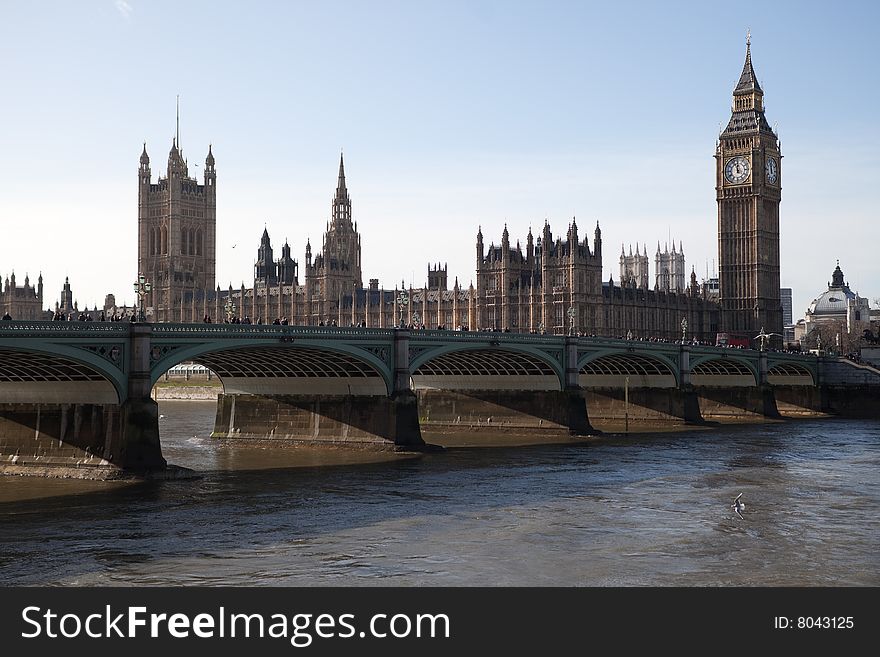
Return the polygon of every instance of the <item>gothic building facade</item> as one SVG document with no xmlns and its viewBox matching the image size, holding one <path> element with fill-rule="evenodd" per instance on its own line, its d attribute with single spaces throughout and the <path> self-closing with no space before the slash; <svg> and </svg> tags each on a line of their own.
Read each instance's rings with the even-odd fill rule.
<svg viewBox="0 0 880 657">
<path fill-rule="evenodd" d="M 678 251 L 673 241 L 671 252 L 668 245 L 664 245 L 664 251 L 660 252 L 660 246 L 658 241 L 657 251 L 655 255 L 655 270 L 656 274 L 655 289 L 660 290 L 679 292 L 684 292 L 686 287 L 685 255 L 680 241 Z"/>
<path fill-rule="evenodd" d="M 216 179 L 215 162 L 210 145 L 205 163 L 203 184 L 189 176 L 188 164 L 179 147 L 179 138 L 175 137 L 168 157 L 166 175 L 153 183 L 151 177 L 150 160 L 144 144 L 138 172 L 138 270 L 151 282 L 152 290 L 145 300 L 151 320 L 161 322 L 186 321 L 192 317 L 190 311 L 194 302 L 206 302 L 215 284 L 216 244 Z"/>
<path fill-rule="evenodd" d="M 218 291 L 208 297 L 211 302 L 205 306 L 205 315 L 223 317 L 226 308 L 235 309 L 235 314 L 252 322 L 270 322 L 280 318 L 292 324 L 317 325 L 321 324 L 352 325 L 385 328 L 405 324 L 452 327 L 468 326 L 473 308 L 468 305 L 468 291 L 461 288 L 456 280 L 452 290 L 447 289 L 447 267 L 428 266 L 428 283 L 420 288 L 402 286 L 391 289 L 380 288 L 378 279 L 370 279 L 366 288 L 363 284 L 361 262 L 361 237 L 353 217 L 351 198 L 346 183 L 344 160 L 341 155 L 336 189 L 320 250 L 313 254 L 310 242 L 306 242 L 303 278 L 300 282 L 298 263 L 290 257 L 290 246 L 285 242 L 280 260 L 274 260 L 268 229 L 264 229 L 257 255 L 254 286 Z M 194 307 L 191 317 L 198 317 Z"/>
<path fill-rule="evenodd" d="M 652 290 L 647 249 L 620 256 L 620 282 L 602 280 L 602 235 L 598 222 L 591 240 L 580 235 L 576 220 L 571 221 L 564 236 L 554 236 L 547 221 L 537 239 L 529 230 L 524 244 L 512 244 L 506 225 L 499 244 L 485 246 L 481 228 L 476 237 L 476 285 L 461 286 L 457 278 L 449 289 L 446 266 L 429 265 L 425 286 L 382 289 L 374 278 L 364 287 L 361 263 L 361 236 L 354 218 L 341 156 L 337 184 L 319 251 L 306 242 L 302 272 L 285 241 L 280 259 L 275 259 L 268 230 L 264 228 L 255 264 L 253 285 L 214 290 L 216 199 L 216 176 L 210 147 L 206 163 L 204 185 L 190 178 L 176 139 L 170 152 L 166 177 L 152 184 L 146 149 L 141 157 L 139 203 L 139 268 L 155 283 L 150 313 L 152 321 L 220 321 L 233 316 L 267 323 L 277 319 L 301 325 L 336 324 L 386 328 L 399 325 L 527 332 L 567 333 L 680 339 L 684 328 L 687 337 L 713 342 L 718 331 L 780 331 L 778 213 L 780 194 L 780 145 L 764 116 L 762 94 L 752 67 L 749 41 L 743 71 L 735 90 L 731 121 L 719 138 L 716 151 L 720 292 L 698 284 L 693 270 L 687 281 L 682 245 L 656 253 Z"/>
<path fill-rule="evenodd" d="M 677 250 L 673 241 L 671 252 L 667 243 L 664 247 L 664 251 L 660 252 L 660 245 L 658 241 L 657 251 L 655 255 L 653 289 L 657 291 L 667 291 L 682 292 L 686 291 L 686 273 L 684 252 L 680 242 Z M 643 253 L 637 243 L 634 255 L 630 246 L 628 255 L 623 245 L 619 262 L 620 268 L 620 280 L 622 285 L 632 286 L 642 289 L 648 289 L 651 278 L 649 270 L 649 261 L 646 245 Z"/>
<path fill-rule="evenodd" d="M 602 240 L 600 227 L 597 222 L 591 247 L 588 238 L 580 239 L 576 219 L 569 225 L 565 239 L 553 237 L 549 224 L 545 222 L 541 236 L 535 240 L 529 231 L 524 252 L 519 242 L 512 248 L 506 226 L 499 247 L 493 243 L 485 250 L 481 229 L 477 235 L 477 275 L 475 328 L 520 332 L 573 333 L 617 337 L 680 339 L 682 335 L 682 320 L 686 320 L 687 339 L 713 340 L 718 329 L 718 306 L 706 299 L 693 273 L 690 286 L 680 292 L 668 288 L 648 290 L 646 274 L 639 280 L 633 275 L 622 280 L 621 285 L 602 281 Z"/>
<path fill-rule="evenodd" d="M 648 289 L 650 276 L 649 271 L 649 263 L 646 244 L 642 253 L 637 242 L 635 255 L 632 251 L 632 246 L 630 246 L 628 255 L 626 254 L 623 243 L 621 246 L 621 254 L 619 263 L 620 267 L 619 279 L 622 285 L 627 285 L 643 289 Z"/>
<path fill-rule="evenodd" d="M 0 279 L 0 317 L 7 315 L 16 320 L 43 320 L 43 282 L 42 275 L 38 276 L 37 286 L 31 285 L 29 278 L 26 274 L 23 286 L 18 286 L 14 272 L 4 282 Z"/>
</svg>

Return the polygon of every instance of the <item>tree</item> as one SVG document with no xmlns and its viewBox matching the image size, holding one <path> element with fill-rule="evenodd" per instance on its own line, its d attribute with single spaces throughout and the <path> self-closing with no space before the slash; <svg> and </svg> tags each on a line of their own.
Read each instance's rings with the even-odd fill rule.
<svg viewBox="0 0 880 657">
<path fill-rule="evenodd" d="M 851 331 L 847 331 L 847 324 L 845 320 L 825 321 L 814 325 L 801 341 L 804 349 L 814 349 L 821 348 L 828 352 L 845 355 L 858 352 L 865 343 L 863 336 L 864 325 L 860 324 Z"/>
</svg>

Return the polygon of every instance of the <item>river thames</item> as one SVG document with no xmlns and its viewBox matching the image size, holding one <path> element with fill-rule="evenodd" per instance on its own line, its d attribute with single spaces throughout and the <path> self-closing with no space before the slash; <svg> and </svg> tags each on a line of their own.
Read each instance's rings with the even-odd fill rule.
<svg viewBox="0 0 880 657">
<path fill-rule="evenodd" d="M 806 420 L 655 434 L 604 437 L 560 445 L 464 447 L 416 456 L 303 448 L 276 450 L 230 447 L 208 437 L 212 427 L 214 402 L 160 402 L 163 451 L 169 462 L 201 472 L 196 480 L 138 483 L 98 482 L 0 477 L 0 582 L 4 585 L 334 585 L 819 586 L 880 585 L 880 424 L 875 420 Z M 741 520 L 729 505 L 740 492 L 746 505 Z"/>
</svg>

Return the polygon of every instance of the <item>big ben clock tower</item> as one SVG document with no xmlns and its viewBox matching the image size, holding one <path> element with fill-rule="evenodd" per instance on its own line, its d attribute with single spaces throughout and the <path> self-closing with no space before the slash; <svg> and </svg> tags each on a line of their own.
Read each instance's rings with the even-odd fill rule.
<svg viewBox="0 0 880 657">
<path fill-rule="evenodd" d="M 719 137 L 716 153 L 716 188 L 718 216 L 720 298 L 723 330 L 754 338 L 762 328 L 768 333 L 782 334 L 782 315 L 780 299 L 779 233 L 779 206 L 781 198 L 781 158 L 779 140 L 765 118 L 762 91 L 752 66 L 749 37 L 743 70 L 733 94 L 732 116 L 726 128 Z"/>
</svg>

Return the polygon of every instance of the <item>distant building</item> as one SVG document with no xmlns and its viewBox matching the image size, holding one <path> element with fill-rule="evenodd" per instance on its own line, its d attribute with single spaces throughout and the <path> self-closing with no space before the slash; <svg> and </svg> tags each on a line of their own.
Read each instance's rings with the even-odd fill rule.
<svg viewBox="0 0 880 657">
<path fill-rule="evenodd" d="M 785 344 L 795 342 L 795 327 L 793 323 L 792 298 L 792 288 L 780 288 L 780 299 L 783 316 L 783 340 Z"/>
<path fill-rule="evenodd" d="M 664 245 L 664 250 L 661 254 L 659 242 L 655 256 L 655 290 L 676 292 L 680 293 L 685 292 L 685 257 L 680 241 L 678 252 L 673 241 L 671 252 L 668 245 Z"/>
<path fill-rule="evenodd" d="M 847 336 L 858 336 L 861 331 L 870 326 L 871 316 L 868 300 L 861 297 L 850 289 L 838 262 L 826 291 L 822 292 L 810 305 L 805 314 L 802 327 L 796 324 L 796 332 L 809 341 L 813 340 L 813 336 L 821 336 L 824 346 L 831 347 L 831 340 L 835 341 L 834 346 L 846 348 L 847 345 L 837 345 L 838 341 L 845 340 Z"/>
<path fill-rule="evenodd" d="M 644 252 L 640 252 L 639 246 L 637 242 L 635 255 L 632 251 L 632 246 L 630 246 L 628 256 L 624 250 L 623 244 L 620 259 L 620 271 L 619 278 L 621 285 L 625 285 L 642 289 L 648 289 L 649 285 L 649 270 L 648 272 L 649 260 L 647 254 L 647 247 L 644 245 Z"/>
<path fill-rule="evenodd" d="M 26 274 L 24 285 L 20 287 L 17 286 L 14 272 L 5 280 L 5 285 L 0 280 L 0 317 L 8 314 L 15 320 L 43 320 L 43 282 L 41 274 L 35 287 L 30 284 L 29 278 Z"/>
<path fill-rule="evenodd" d="M 701 288 L 704 294 L 709 300 L 717 302 L 720 296 L 720 283 L 719 278 L 715 276 L 703 280 Z"/>
<path fill-rule="evenodd" d="M 783 326 L 791 326 L 793 323 L 792 300 L 792 288 L 780 288 L 780 299 L 782 308 L 783 322 Z"/>
</svg>

